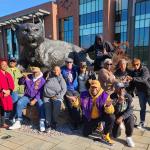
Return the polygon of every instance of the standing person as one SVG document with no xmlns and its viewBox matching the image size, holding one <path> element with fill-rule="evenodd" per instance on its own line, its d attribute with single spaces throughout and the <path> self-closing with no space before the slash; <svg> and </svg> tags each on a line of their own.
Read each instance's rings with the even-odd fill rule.
<svg viewBox="0 0 150 150">
<path fill-rule="evenodd" d="M 40 124 L 39 122 L 40 130 L 41 132 L 45 131 L 45 119 L 44 106 L 42 98 L 43 88 L 43 87 L 45 83 L 45 79 L 43 78 L 43 74 L 40 69 L 41 68 L 35 67 L 33 67 L 31 68 L 32 74 L 28 75 L 25 75 L 20 79 L 19 84 L 24 85 L 25 87 L 25 91 L 24 96 L 19 99 L 17 103 L 16 112 L 16 118 L 17 116 L 16 122 L 8 129 L 14 130 L 12 129 L 17 129 L 21 128 L 22 114 L 22 110 L 26 108 L 29 103 L 32 107 L 33 106 L 36 104 L 38 107 L 40 118 Z"/>
<path fill-rule="evenodd" d="M 105 58 L 104 64 L 104 68 L 100 69 L 98 77 L 99 81 L 100 81 L 101 85 L 104 90 L 105 91 L 110 94 L 112 93 L 114 89 L 113 88 L 113 84 L 115 83 L 116 79 L 112 71 L 112 60 L 108 58 L 106 60 Z"/>
<path fill-rule="evenodd" d="M 124 84 L 120 82 L 116 82 L 114 88 L 115 86 L 115 89 L 114 93 L 111 94 L 110 97 L 112 100 L 112 101 L 114 108 L 115 112 L 114 112 L 116 120 L 114 124 L 114 126 L 112 132 L 114 138 L 116 138 L 120 136 L 122 127 L 124 127 L 125 125 L 126 140 L 129 147 L 134 147 L 135 145 L 132 139 L 132 137 L 134 126 L 134 122 L 133 111 L 132 100 L 133 102 L 131 95 L 128 94 L 125 90 L 125 86 Z"/>
<path fill-rule="evenodd" d="M 114 51 L 114 49 L 110 42 L 106 41 L 104 41 L 103 36 L 101 34 L 97 34 L 95 38 L 95 43 L 88 49 L 83 52 L 87 53 L 94 52 L 95 54 L 94 59 L 95 57 L 94 64 L 94 70 L 97 71 L 103 67 L 103 63 L 106 58 L 112 58 Z"/>
<path fill-rule="evenodd" d="M 140 59 L 134 58 L 134 59 L 132 63 L 134 69 L 133 72 L 132 77 L 133 75 L 132 81 L 136 88 L 139 100 L 140 108 L 141 109 L 140 112 L 140 122 L 138 128 L 143 128 L 145 125 L 146 108 L 146 105 L 148 102 L 150 106 L 150 99 L 149 101 L 150 93 L 149 91 L 150 89 L 149 85 L 150 86 L 148 82 L 148 80 L 150 77 L 149 71 L 147 67 L 146 66 L 142 66 L 141 61 Z"/>
<path fill-rule="evenodd" d="M 44 86 L 43 98 L 44 102 L 45 109 L 46 123 L 48 128 L 51 127 L 52 129 L 56 129 L 57 122 L 58 116 L 60 112 L 62 103 L 63 103 L 64 97 L 65 94 L 67 90 L 66 83 L 64 79 L 61 74 L 61 70 L 59 66 L 55 66 L 52 71 L 52 72 L 46 82 Z"/>
<path fill-rule="evenodd" d="M 67 91 L 65 95 L 66 105 L 68 108 L 69 114 L 72 120 L 72 122 L 74 129 L 77 129 L 81 119 L 80 110 L 79 110 L 76 108 L 72 106 L 72 102 L 71 101 L 70 96 L 74 96 L 79 97 L 79 92 L 77 91 L 78 89 L 78 73 L 79 71 L 76 65 L 75 67 L 73 64 L 73 60 L 71 58 L 67 58 L 65 61 L 66 65 L 61 68 L 63 78 L 65 79 L 67 87 Z"/>
<path fill-rule="evenodd" d="M 11 95 L 11 93 L 14 89 L 14 82 L 12 77 L 11 74 L 6 71 L 8 66 L 6 60 L 0 60 L 0 108 L 1 112 L 0 113 L 1 117 L 2 127 L 7 128 L 8 128 L 8 126 L 5 122 L 5 112 L 9 112 L 13 110 L 13 103 Z"/>
<path fill-rule="evenodd" d="M 126 85 L 126 91 L 133 96 L 134 87 L 132 83 L 131 81 L 130 83 L 132 72 L 132 71 L 127 68 L 127 61 L 124 59 L 120 59 L 117 65 L 117 66 L 116 70 L 114 74 L 117 80 L 117 81 L 122 82 Z"/>
<path fill-rule="evenodd" d="M 14 57 L 10 59 L 9 62 L 9 66 L 7 70 L 12 76 L 14 81 L 15 87 L 15 88 L 11 94 L 13 101 L 13 108 L 14 106 L 13 112 L 10 117 L 10 119 L 13 119 L 14 117 L 15 112 L 16 114 L 16 104 L 19 98 L 19 94 L 23 94 L 24 90 L 24 87 L 19 85 L 18 83 L 19 79 L 20 78 L 24 75 L 21 74 L 21 71 L 15 66 L 17 66 L 17 62 L 16 57 L 15 59 Z"/>
</svg>

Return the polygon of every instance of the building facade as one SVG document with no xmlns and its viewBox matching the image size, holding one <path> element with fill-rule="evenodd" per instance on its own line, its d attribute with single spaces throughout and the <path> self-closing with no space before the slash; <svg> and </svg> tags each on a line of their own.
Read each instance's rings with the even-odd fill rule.
<svg viewBox="0 0 150 150">
<path fill-rule="evenodd" d="M 56 2 L 51 2 L 45 3 L 41 5 L 12 14 L 0 18 L 0 57 L 6 57 L 8 58 L 14 56 L 18 58 L 21 48 L 18 44 L 15 33 L 13 29 L 13 21 L 17 21 L 14 23 L 31 22 L 38 22 L 39 18 L 41 20 L 45 29 L 45 37 L 51 39 L 57 40 L 61 40 L 78 45 L 83 48 L 87 48 L 94 43 L 96 34 L 102 34 L 105 40 L 112 42 L 116 41 L 119 42 L 129 42 L 130 47 L 127 51 L 131 57 L 137 57 L 141 58 L 144 64 L 150 64 L 150 4 L 150 0 L 56 0 Z M 38 11 L 42 9 L 42 12 Z M 19 17 L 20 21 L 17 20 Z"/>
</svg>

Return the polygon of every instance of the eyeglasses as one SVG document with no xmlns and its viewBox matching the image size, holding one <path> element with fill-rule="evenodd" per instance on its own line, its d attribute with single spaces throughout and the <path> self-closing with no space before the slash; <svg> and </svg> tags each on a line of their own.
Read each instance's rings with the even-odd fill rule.
<svg viewBox="0 0 150 150">
<path fill-rule="evenodd" d="M 106 65 L 110 66 L 113 65 L 111 64 L 113 63 L 109 64 Z"/>
</svg>

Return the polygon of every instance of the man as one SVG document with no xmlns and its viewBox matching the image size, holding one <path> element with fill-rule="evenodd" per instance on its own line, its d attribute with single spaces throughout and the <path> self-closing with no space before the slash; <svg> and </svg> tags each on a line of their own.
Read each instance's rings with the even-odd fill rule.
<svg viewBox="0 0 150 150">
<path fill-rule="evenodd" d="M 6 71 L 8 66 L 6 60 L 0 60 L 0 108 L 1 112 L 0 113 L 1 117 L 2 127 L 7 128 L 9 127 L 7 126 L 9 125 L 5 124 L 5 112 L 9 112 L 13 110 L 13 104 L 12 100 L 11 93 L 14 89 L 14 82 L 12 77 L 11 74 Z"/>
<path fill-rule="evenodd" d="M 43 103 L 42 98 L 43 87 L 45 83 L 45 78 L 44 80 L 43 75 L 39 67 L 33 67 L 31 68 L 32 74 L 29 75 L 25 75 L 20 79 L 19 84 L 24 85 L 25 87 L 25 92 L 23 97 L 21 97 L 17 103 L 16 113 L 17 119 L 17 121 L 10 127 L 8 128 L 11 129 L 11 130 L 21 128 L 22 114 L 22 110 L 27 107 L 28 103 L 29 104 L 32 106 L 34 106 L 36 104 L 38 106 L 40 118 L 40 130 L 41 132 L 45 131 L 45 120 L 44 107 Z"/>
<path fill-rule="evenodd" d="M 46 123 L 48 128 L 56 129 L 57 122 L 58 116 L 60 112 L 61 108 L 61 106 L 63 103 L 64 96 L 67 90 L 66 84 L 64 79 L 61 74 L 61 71 L 59 66 L 55 66 L 52 71 L 52 72 L 46 82 L 44 88 L 43 97 L 45 109 Z M 48 130 L 49 132 L 49 129 Z"/>
<path fill-rule="evenodd" d="M 102 89 L 99 81 L 97 80 L 92 80 L 90 83 L 90 87 L 89 91 L 87 91 L 81 94 L 80 99 L 80 103 L 79 100 L 75 97 L 71 97 L 73 106 L 76 107 L 81 107 L 82 109 L 83 119 L 84 123 L 83 128 L 83 135 L 86 137 L 91 134 L 92 134 L 92 130 L 93 132 L 98 126 L 99 122 L 104 121 L 105 123 L 104 133 L 102 137 L 103 139 L 104 140 L 110 144 L 113 144 L 113 142 L 110 137 L 111 130 L 112 130 L 115 119 L 115 117 L 113 113 L 114 112 L 114 108 L 111 102 L 109 95 Z"/>
<path fill-rule="evenodd" d="M 146 107 L 147 102 L 150 106 L 150 86 L 148 81 L 150 78 L 150 76 L 148 68 L 146 66 L 142 66 L 141 61 L 140 59 L 135 58 L 132 63 L 134 69 L 133 72 L 132 76 L 133 78 L 131 79 L 135 87 L 136 87 L 139 100 L 140 108 L 141 109 L 140 112 L 140 122 L 138 128 L 143 128 L 145 125 Z"/>
<path fill-rule="evenodd" d="M 95 53 L 94 60 L 95 58 L 94 65 L 94 70 L 97 71 L 103 67 L 103 63 L 106 58 L 112 58 L 114 51 L 114 49 L 112 45 L 107 41 L 105 42 L 102 35 L 101 34 L 97 34 L 95 38 L 95 42 L 89 49 L 85 50 L 85 54 L 86 53 L 94 52 Z"/>
<path fill-rule="evenodd" d="M 79 97 L 79 92 L 77 91 L 78 89 L 78 74 L 79 70 L 76 65 L 75 67 L 73 64 L 73 59 L 69 58 L 66 58 L 65 62 L 66 64 L 61 69 L 63 78 L 65 79 L 67 87 L 67 91 L 65 96 L 66 104 L 68 108 L 69 114 L 72 120 L 72 123 L 75 130 L 78 126 L 81 120 L 80 110 L 76 109 L 77 108 L 72 107 L 72 104 L 70 100 L 70 96 L 74 96 Z"/>
<path fill-rule="evenodd" d="M 23 94 L 24 90 L 24 86 L 20 86 L 18 83 L 20 77 L 21 78 L 23 76 L 20 71 L 16 66 L 17 66 L 17 62 L 16 58 L 12 57 L 9 62 L 9 66 L 7 70 L 12 76 L 14 81 L 15 87 L 15 88 L 11 94 L 13 101 L 13 103 L 14 107 L 13 112 L 10 117 L 11 120 L 12 118 L 13 120 L 16 109 L 16 104 L 19 98 L 19 94 Z"/>
<path fill-rule="evenodd" d="M 114 139 L 120 136 L 121 132 L 121 128 L 125 126 L 126 140 L 129 147 L 134 147 L 135 145 L 132 139 L 132 137 L 134 126 L 133 108 L 132 103 L 132 99 L 131 95 L 130 95 L 125 91 L 125 87 L 124 83 L 118 82 L 116 82 L 114 86 L 115 88 L 114 94 L 113 92 L 110 97 L 112 99 L 115 112 L 114 112 L 116 120 L 112 131 Z"/>
</svg>

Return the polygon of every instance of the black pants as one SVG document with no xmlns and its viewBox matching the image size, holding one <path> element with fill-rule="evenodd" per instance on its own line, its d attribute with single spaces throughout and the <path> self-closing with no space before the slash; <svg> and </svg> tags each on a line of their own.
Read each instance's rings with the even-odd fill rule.
<svg viewBox="0 0 150 150">
<path fill-rule="evenodd" d="M 124 120 L 125 130 L 126 136 L 128 137 L 132 136 L 134 127 L 134 118 L 132 115 L 130 116 L 126 119 Z M 120 136 L 121 135 L 121 131 L 119 125 L 115 123 L 114 122 L 114 126 L 112 132 L 113 137 L 116 138 Z"/>
<path fill-rule="evenodd" d="M 81 110 L 77 108 L 73 107 L 69 99 L 65 96 L 66 103 L 67 109 L 68 107 L 69 114 L 71 118 L 72 122 L 74 125 L 78 125 L 81 121 Z M 67 90 L 66 95 L 71 96 L 79 96 L 79 93 L 76 91 L 68 91 Z"/>
<path fill-rule="evenodd" d="M 115 115 L 111 114 L 110 116 L 110 114 L 106 114 L 104 113 L 100 118 L 96 119 L 91 119 L 89 122 L 85 117 L 84 119 L 83 134 L 83 136 L 87 137 L 88 135 L 92 134 L 92 130 L 93 131 L 97 128 L 98 124 L 100 121 L 104 121 L 105 123 L 104 134 L 111 133 L 114 123 L 115 119 Z"/>
</svg>

